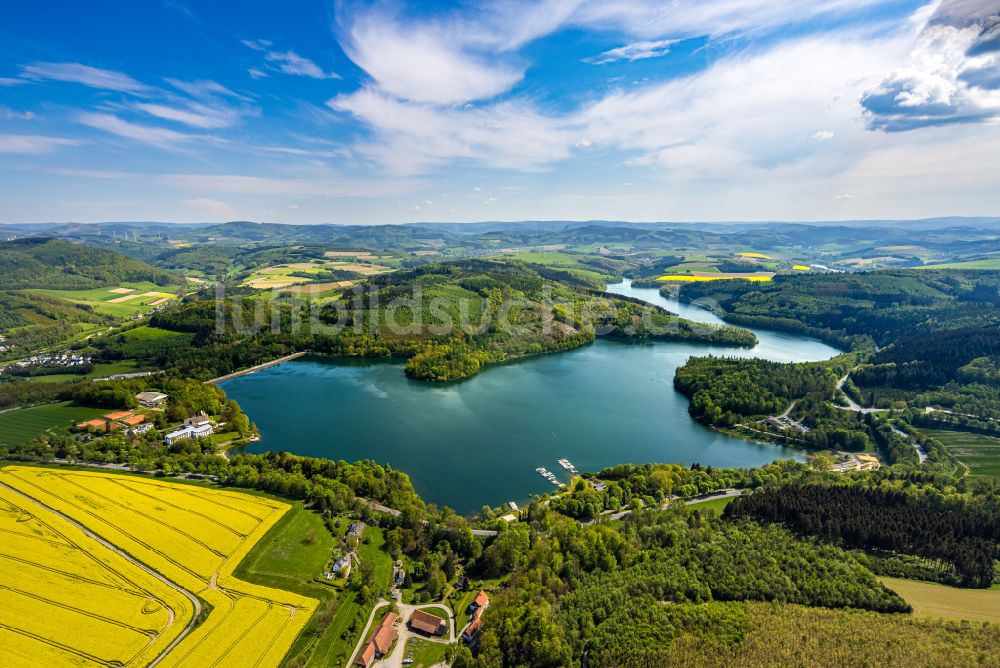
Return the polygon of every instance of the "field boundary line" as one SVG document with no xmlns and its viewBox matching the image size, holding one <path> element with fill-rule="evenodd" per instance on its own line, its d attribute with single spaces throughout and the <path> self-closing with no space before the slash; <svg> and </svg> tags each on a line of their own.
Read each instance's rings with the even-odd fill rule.
<svg viewBox="0 0 1000 668">
<path fill-rule="evenodd" d="M 76 527 L 86 535 L 166 585 L 185 596 L 193 605 L 193 615 L 186 628 L 158 655 L 148 664 L 148 668 L 152 668 L 161 661 L 190 634 L 198 623 L 202 609 L 201 603 L 193 594 L 156 571 L 128 554 L 75 520 L 40 501 L 1 481 L 0 486 L 37 505 Z"/>
</svg>

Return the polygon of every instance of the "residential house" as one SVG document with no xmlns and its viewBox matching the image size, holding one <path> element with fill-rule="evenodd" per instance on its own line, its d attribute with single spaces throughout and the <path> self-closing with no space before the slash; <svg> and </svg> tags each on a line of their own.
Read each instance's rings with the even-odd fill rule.
<svg viewBox="0 0 1000 668">
<path fill-rule="evenodd" d="M 445 620 L 430 613 L 419 610 L 415 610 L 410 617 L 409 625 L 411 629 L 429 635 L 435 636 L 444 635 L 447 630 L 447 624 Z"/>
<path fill-rule="evenodd" d="M 460 590 L 464 590 L 468 586 L 469 582 L 467 578 L 463 575 L 459 575 L 456 582 L 456 589 Z"/>
<path fill-rule="evenodd" d="M 469 606 L 469 610 L 475 614 L 477 610 L 485 610 L 490 604 L 490 599 L 484 590 L 480 590 L 473 601 Z"/>
<path fill-rule="evenodd" d="M 144 391 L 135 395 L 135 397 L 143 406 L 150 407 L 154 407 L 159 406 L 166 402 L 168 395 L 159 392 L 151 391 Z"/>
<path fill-rule="evenodd" d="M 351 524 L 348 529 L 348 536 L 354 536 L 356 540 L 360 543 L 362 538 L 363 533 L 366 526 L 363 522 L 357 522 Z"/>
<path fill-rule="evenodd" d="M 462 631 L 462 638 L 466 641 L 470 641 L 475 638 L 481 628 L 482 622 L 481 617 L 477 617 Z"/>
</svg>

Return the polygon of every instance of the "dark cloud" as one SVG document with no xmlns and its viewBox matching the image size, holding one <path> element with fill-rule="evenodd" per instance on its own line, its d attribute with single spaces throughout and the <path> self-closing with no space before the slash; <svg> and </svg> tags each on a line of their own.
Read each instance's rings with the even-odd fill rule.
<svg viewBox="0 0 1000 668">
<path fill-rule="evenodd" d="M 989 98 L 990 92 L 1000 90 L 1000 2 L 996 0 L 945 0 L 937 9 L 918 38 L 911 65 L 902 71 L 889 74 L 877 86 L 863 94 L 860 103 L 866 115 L 868 129 L 890 132 L 901 132 L 924 127 L 963 123 L 979 123 L 1000 117 L 1000 104 Z"/>
</svg>

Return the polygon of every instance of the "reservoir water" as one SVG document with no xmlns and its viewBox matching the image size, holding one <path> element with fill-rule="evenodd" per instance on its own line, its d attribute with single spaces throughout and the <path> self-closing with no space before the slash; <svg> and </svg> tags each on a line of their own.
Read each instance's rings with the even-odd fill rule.
<svg viewBox="0 0 1000 668">
<path fill-rule="evenodd" d="M 491 368 L 463 382 L 441 385 L 406 379 L 401 363 L 343 358 L 305 357 L 220 383 L 260 428 L 262 438 L 247 451 L 285 450 L 296 454 L 347 460 L 371 459 L 408 473 L 421 498 L 467 514 L 511 500 L 519 502 L 554 488 L 534 470 L 544 466 L 565 481 L 569 476 L 555 461 L 566 457 L 581 471 L 596 471 L 613 464 L 658 462 L 737 467 L 755 466 L 802 453 L 774 445 L 750 442 L 708 430 L 688 417 L 688 399 L 673 389 L 674 370 L 694 354 L 759 357 L 780 361 L 826 360 L 839 352 L 823 342 L 793 334 L 756 330 L 760 343 L 753 350 L 669 342 L 624 342 L 603 338 L 577 350 L 544 355 Z M 699 322 L 721 322 L 712 312 L 662 297 L 655 289 L 634 288 L 627 281 L 609 287 L 608 291 L 640 298 Z"/>
</svg>

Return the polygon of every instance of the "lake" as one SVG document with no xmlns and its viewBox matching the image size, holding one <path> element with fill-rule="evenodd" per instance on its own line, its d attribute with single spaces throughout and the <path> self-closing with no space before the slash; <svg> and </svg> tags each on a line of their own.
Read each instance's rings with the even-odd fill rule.
<svg viewBox="0 0 1000 668">
<path fill-rule="evenodd" d="M 522 503 L 535 494 L 555 489 L 534 470 L 544 466 L 565 481 L 570 477 L 555 461 L 567 457 L 581 471 L 594 471 L 619 463 L 697 463 L 719 467 L 751 467 L 802 453 L 774 445 L 750 442 L 706 429 L 687 415 L 688 399 L 673 389 L 674 370 L 692 355 L 756 356 L 779 361 L 825 360 L 840 351 L 818 340 L 786 333 L 756 330 L 760 343 L 753 350 L 669 342 L 625 342 L 603 338 L 576 350 L 539 356 L 491 368 L 465 381 L 441 385 L 407 379 L 401 363 L 350 358 L 305 357 L 219 383 L 261 429 L 261 440 L 247 448 L 249 452 L 276 450 L 349 461 L 371 459 L 407 473 L 424 501 L 447 505 L 464 515 L 511 500 Z M 656 289 L 633 288 L 627 281 L 607 288 L 611 292 L 640 298 L 699 322 L 722 322 L 711 312 L 661 297 Z"/>
</svg>

